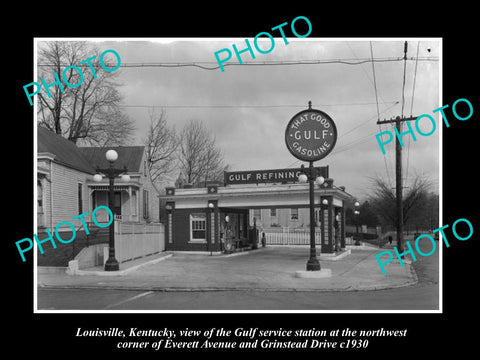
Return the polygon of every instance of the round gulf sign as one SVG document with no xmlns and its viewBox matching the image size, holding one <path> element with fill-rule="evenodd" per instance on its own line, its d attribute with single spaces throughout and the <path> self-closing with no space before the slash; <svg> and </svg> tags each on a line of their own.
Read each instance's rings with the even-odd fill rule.
<svg viewBox="0 0 480 360">
<path fill-rule="evenodd" d="M 317 161 L 327 156 L 333 149 L 336 143 L 337 137 L 337 132 L 335 124 L 329 115 L 319 110 L 309 109 L 300 112 L 293 116 L 286 127 L 285 136 L 286 145 L 291 154 L 297 158 L 304 161 Z"/>
</svg>

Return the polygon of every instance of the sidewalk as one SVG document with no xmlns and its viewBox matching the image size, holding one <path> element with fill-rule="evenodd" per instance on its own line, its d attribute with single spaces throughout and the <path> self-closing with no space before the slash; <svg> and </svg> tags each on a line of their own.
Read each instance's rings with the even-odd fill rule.
<svg viewBox="0 0 480 360">
<path fill-rule="evenodd" d="M 161 291 L 211 291 L 234 290 L 277 291 L 350 291 L 386 289 L 413 285 L 418 281 L 412 266 L 406 263 L 403 268 L 398 262 L 393 262 L 385 266 L 386 275 L 383 275 L 374 255 L 385 250 L 367 246 L 349 247 L 352 253 L 339 260 L 333 261 L 317 253 L 322 269 L 331 269 L 332 276 L 325 278 L 300 278 L 295 276 L 296 270 L 304 270 L 309 256 L 309 248 L 304 246 L 270 247 L 227 255 L 218 255 L 182 253 L 162 253 L 146 259 L 140 259 L 135 262 L 120 264 L 120 272 L 104 272 L 102 268 L 96 268 L 80 271 L 81 275 L 68 275 L 64 273 L 38 273 L 38 286 L 52 288 L 93 288 Z"/>
</svg>

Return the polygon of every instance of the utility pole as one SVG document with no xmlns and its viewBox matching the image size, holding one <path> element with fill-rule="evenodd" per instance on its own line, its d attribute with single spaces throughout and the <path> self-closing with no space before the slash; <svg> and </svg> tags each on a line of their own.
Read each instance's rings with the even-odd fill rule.
<svg viewBox="0 0 480 360">
<path fill-rule="evenodd" d="M 404 99 L 402 93 L 402 115 L 398 116 L 394 119 L 386 120 L 382 121 L 378 120 L 376 124 L 395 123 L 397 132 L 396 141 L 396 155 L 395 157 L 396 167 L 396 232 L 397 248 L 400 254 L 404 252 L 403 244 L 403 193 L 402 170 L 402 147 L 400 143 L 400 135 L 402 132 L 402 123 L 406 121 L 416 120 L 416 117 L 404 117 L 403 114 Z M 407 57 L 407 41 L 405 41 L 404 48 L 404 84 L 405 82 L 405 68 Z"/>
</svg>

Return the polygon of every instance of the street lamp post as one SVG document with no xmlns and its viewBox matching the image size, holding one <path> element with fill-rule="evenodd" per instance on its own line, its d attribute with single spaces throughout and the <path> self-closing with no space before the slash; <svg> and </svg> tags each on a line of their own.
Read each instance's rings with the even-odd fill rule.
<svg viewBox="0 0 480 360">
<path fill-rule="evenodd" d="M 354 217 L 355 215 L 356 233 L 356 238 L 355 245 L 358 246 L 360 245 L 359 236 L 358 226 L 359 220 L 359 216 L 360 212 L 357 210 L 360 204 L 358 203 L 360 202 L 355 202 L 354 207 L 355 205 Z"/>
<path fill-rule="evenodd" d="M 315 220 L 314 197 L 314 183 L 316 182 L 320 185 L 324 183 L 324 178 L 321 176 L 317 177 L 317 171 L 313 165 L 313 161 L 309 161 L 309 168 L 305 168 L 303 164 L 301 167 L 302 174 L 299 177 L 299 182 L 309 182 L 310 215 L 310 256 L 308 262 L 307 260 L 306 269 L 308 271 L 319 271 L 321 268 L 320 264 L 316 256 L 315 233 L 315 225 L 314 218 Z"/>
<path fill-rule="evenodd" d="M 340 230 L 339 223 L 340 218 L 338 214 L 338 212 L 337 210 L 334 219 L 334 228 L 335 232 L 334 239 L 335 246 L 334 247 L 334 251 L 337 252 L 341 250 L 340 239 L 339 240 L 340 236 L 339 231 Z"/>
<path fill-rule="evenodd" d="M 321 241 L 322 251 L 329 253 L 330 251 L 331 253 L 331 248 L 330 244 L 328 244 L 327 240 L 329 232 L 328 229 L 328 219 L 329 213 L 328 215 L 329 202 L 327 198 L 324 198 L 321 202 L 321 209 L 322 225 L 321 229 L 322 237 L 322 243 Z M 327 214 L 327 221 L 325 221 L 325 214 Z M 324 228 L 327 227 L 327 229 Z"/>
<path fill-rule="evenodd" d="M 126 166 L 122 169 L 118 169 L 114 168 L 114 163 L 118 157 L 118 153 L 114 150 L 108 150 L 105 156 L 110 165 L 108 168 L 96 168 L 97 173 L 94 177 L 94 180 L 98 182 L 102 180 L 100 173 L 104 174 L 109 180 L 109 193 L 108 206 L 110 209 L 112 214 L 114 214 L 114 181 L 117 176 L 122 174 L 122 181 L 129 181 L 130 179 L 128 175 Z M 114 227 L 112 224 L 109 229 L 109 256 L 105 264 L 104 271 L 119 271 L 119 264 L 115 256 Z"/>
<path fill-rule="evenodd" d="M 214 217 L 213 215 L 215 210 L 215 204 L 211 202 L 208 203 L 208 207 L 210 210 L 210 215 L 211 223 L 210 228 L 211 230 L 214 226 Z M 212 243 L 212 239 L 214 239 L 214 232 L 212 232 L 209 239 L 208 246 L 210 250 L 210 256 L 214 255 L 213 254 Z"/>
</svg>

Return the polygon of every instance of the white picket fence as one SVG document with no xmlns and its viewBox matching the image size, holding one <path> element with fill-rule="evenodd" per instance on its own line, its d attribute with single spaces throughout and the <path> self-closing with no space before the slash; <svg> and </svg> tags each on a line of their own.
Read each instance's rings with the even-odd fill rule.
<svg viewBox="0 0 480 360">
<path fill-rule="evenodd" d="M 119 262 L 123 262 L 158 253 L 165 250 L 165 232 L 164 225 L 160 223 L 150 224 L 132 224 L 119 222 L 115 221 L 115 254 L 116 258 Z"/>
<path fill-rule="evenodd" d="M 274 232 L 264 231 L 266 240 L 266 245 L 310 245 L 310 232 Z M 320 231 L 315 231 L 315 243 L 320 246 L 321 243 L 321 235 Z M 259 234 L 261 240 L 262 233 Z"/>
<path fill-rule="evenodd" d="M 296 232 L 279 232 L 263 231 L 258 235 L 261 241 L 262 232 L 265 233 L 266 245 L 310 245 L 310 234 L 308 231 L 302 232 L 294 231 Z M 315 235 L 315 245 L 321 245 L 321 232 L 316 230 Z M 354 245 L 355 242 L 352 237 L 345 237 L 345 245 Z"/>
</svg>

